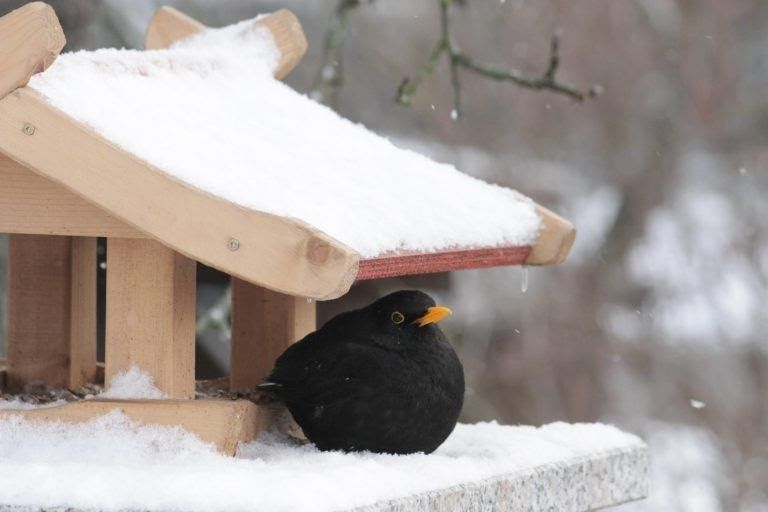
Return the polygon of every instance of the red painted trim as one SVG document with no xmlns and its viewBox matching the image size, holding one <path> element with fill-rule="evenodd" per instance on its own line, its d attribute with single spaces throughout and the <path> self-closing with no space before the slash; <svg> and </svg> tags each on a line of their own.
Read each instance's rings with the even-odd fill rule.
<svg viewBox="0 0 768 512">
<path fill-rule="evenodd" d="M 462 250 L 422 254 L 402 254 L 394 256 L 385 256 L 361 261 L 358 272 L 357 280 L 365 280 L 399 276 L 434 273 L 475 268 L 483 268 L 508 265 L 519 265 L 524 263 L 531 250 L 531 246 L 521 246 L 517 247 L 508 247 Z"/>
</svg>

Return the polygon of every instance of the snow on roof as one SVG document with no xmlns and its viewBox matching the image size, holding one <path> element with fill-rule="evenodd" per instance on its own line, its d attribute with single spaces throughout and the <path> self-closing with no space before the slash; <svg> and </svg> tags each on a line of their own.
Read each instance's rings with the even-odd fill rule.
<svg viewBox="0 0 768 512">
<path fill-rule="evenodd" d="M 619 472 L 616 458 L 601 471 L 599 462 L 576 474 L 574 482 L 564 482 L 565 467 L 591 457 L 591 461 L 616 453 L 642 453 L 643 443 L 637 438 L 604 424 L 552 424 L 540 428 L 502 426 L 492 423 L 461 425 L 434 454 L 401 456 L 361 453 L 320 452 L 310 445 L 301 446 L 266 437 L 243 446 L 237 459 L 220 455 L 213 448 L 177 427 L 138 426 L 116 411 L 82 424 L 30 422 L 15 416 L 0 420 L 0 506 L 43 507 L 68 507 L 104 510 L 232 510 L 277 511 L 298 510 L 315 511 L 344 510 L 502 476 L 523 475 L 555 469 L 549 494 L 576 493 L 583 499 L 591 493 L 619 501 L 641 497 L 645 486 L 644 454 L 633 468 L 622 466 Z M 539 493 L 539 506 L 548 499 L 534 486 L 531 500 Z"/>
<path fill-rule="evenodd" d="M 301 219 L 358 251 L 365 259 L 397 251 L 431 252 L 458 248 L 530 245 L 535 239 L 541 223 L 530 200 L 514 191 L 486 183 L 459 172 L 451 165 L 437 163 L 415 152 L 399 149 L 391 142 L 340 116 L 272 77 L 279 55 L 270 33 L 251 20 L 221 29 L 212 29 L 182 41 L 167 50 L 142 51 L 109 49 L 62 54 L 48 70 L 33 77 L 29 84 L 55 106 L 143 160 L 192 185 L 246 207 L 283 216 Z"/>
</svg>

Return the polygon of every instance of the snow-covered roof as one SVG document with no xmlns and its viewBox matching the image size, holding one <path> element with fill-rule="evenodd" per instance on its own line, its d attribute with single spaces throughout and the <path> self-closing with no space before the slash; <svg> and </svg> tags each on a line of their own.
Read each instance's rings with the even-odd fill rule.
<svg viewBox="0 0 768 512">
<path fill-rule="evenodd" d="M 237 458 L 227 457 L 180 428 L 136 424 L 116 411 L 80 424 L 34 422 L 0 414 L 0 505 L 36 508 L 68 508 L 102 510 L 194 510 L 313 511 L 356 510 L 471 510 L 584 511 L 641 498 L 647 493 L 647 457 L 644 444 L 638 438 L 603 424 L 552 424 L 540 428 L 502 426 L 492 423 L 459 426 L 435 453 L 403 456 L 360 453 L 320 452 L 311 445 L 299 446 L 267 436 L 240 447 Z"/>
<path fill-rule="evenodd" d="M 128 151 L 189 184 L 248 208 L 304 220 L 368 258 L 399 251 L 432 252 L 457 248 L 531 245 L 540 225 L 532 201 L 514 191 L 488 184 L 457 171 L 453 166 L 435 162 L 415 152 L 399 149 L 385 138 L 343 118 L 330 109 L 301 94 L 273 77 L 279 54 L 268 29 L 254 29 L 252 19 L 223 29 L 213 29 L 181 41 L 167 50 L 140 51 L 110 49 L 64 54 L 45 72 L 34 76 L 29 83 L 56 107 Z"/>
<path fill-rule="evenodd" d="M 174 43 L 170 48 L 145 51 L 108 49 L 62 54 L 49 69 L 32 77 L 24 100 L 45 103 L 118 149 L 156 173 L 171 179 L 158 186 L 152 176 L 127 176 L 130 171 L 104 161 L 101 173 L 95 167 L 86 178 L 54 168 L 52 178 L 131 225 L 187 255 L 260 284 L 291 293 L 330 297 L 349 285 L 358 260 L 476 250 L 534 248 L 531 253 L 497 253 L 495 258 L 483 256 L 488 264 L 557 262 L 567 253 L 573 228 L 561 224 L 555 248 L 547 258 L 532 257 L 547 228 L 542 209 L 514 190 L 486 183 L 414 152 L 403 149 L 288 87 L 273 76 L 285 60 L 276 37 L 286 37 L 286 31 L 275 31 L 258 18 L 220 29 L 208 29 Z M 285 219 L 318 234 L 334 251 L 310 249 L 323 260 L 340 261 L 334 290 L 282 288 L 248 268 L 243 255 L 239 264 L 228 261 L 233 258 L 180 238 L 179 231 L 190 231 L 203 222 L 184 222 L 194 208 L 210 208 L 209 217 L 221 216 L 206 197 L 235 206 L 232 216 L 243 210 Z M 2 149 L 37 172 L 46 166 L 35 154 L 24 155 L 13 140 Z M 282 251 L 297 253 L 302 247 L 276 247 L 274 241 L 263 239 L 260 244 L 271 246 L 270 266 Z M 173 195 L 173 183 L 181 183 L 186 193 L 202 198 L 198 206 Z M 215 240 L 206 242 L 219 251 L 230 227 L 222 222 Z M 103 197 L 104 187 L 122 187 L 118 192 L 134 199 Z M 457 264 L 458 258 L 444 269 L 476 266 L 476 262 Z M 240 248 L 249 234 L 231 237 Z M 76 143 L 57 140 L 68 151 Z M 145 180 L 140 190 L 128 181 Z M 54 143 L 46 145 L 46 151 L 56 151 Z M 149 209 L 159 210 L 149 219 Z M 255 249 L 247 257 L 257 259 Z"/>
</svg>

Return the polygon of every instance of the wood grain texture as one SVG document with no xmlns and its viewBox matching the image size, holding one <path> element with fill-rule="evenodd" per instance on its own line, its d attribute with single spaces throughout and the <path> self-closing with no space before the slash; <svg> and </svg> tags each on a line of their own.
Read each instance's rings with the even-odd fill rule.
<svg viewBox="0 0 768 512">
<path fill-rule="evenodd" d="M 539 235 L 524 263 L 528 265 L 549 265 L 562 263 L 569 253 L 575 240 L 576 231 L 571 222 L 540 205 L 536 205 L 536 211 L 541 219 L 541 226 Z"/>
<path fill-rule="evenodd" d="M 290 345 L 316 329 L 316 303 L 300 297 L 295 297 L 277 293 L 241 280 L 232 279 L 232 323 L 231 346 L 230 390 L 250 389 L 264 380 L 273 367 L 275 360 Z"/>
<path fill-rule="evenodd" d="M 153 377 L 156 387 L 172 398 L 194 398 L 195 302 L 195 262 L 154 241 L 110 238 L 107 249 L 106 345 L 105 352 L 105 380 L 108 384 L 117 373 L 127 371 L 134 364 Z"/>
<path fill-rule="evenodd" d="M 62 186 L 38 175 L 0 153 L 0 233 L 44 234 L 95 237 L 104 237 L 143 238 L 147 236 L 71 192 Z"/>
<path fill-rule="evenodd" d="M 8 268 L 8 327 L 7 338 L 8 384 L 11 389 L 20 389 L 24 384 L 35 382 L 61 388 L 66 387 L 69 380 L 69 361 L 70 311 L 71 238 L 61 236 L 11 235 L 9 239 Z"/>
<path fill-rule="evenodd" d="M 145 37 L 145 49 L 156 49 L 167 48 L 175 42 L 200 32 L 206 29 L 205 25 L 172 7 L 164 6 L 158 9 L 153 16 L 147 29 Z"/>
<path fill-rule="evenodd" d="M 531 250 L 527 245 L 519 247 L 510 247 L 458 250 L 433 253 L 399 254 L 364 260 L 360 262 L 357 280 L 366 280 L 402 276 L 434 273 L 476 268 L 483 268 L 506 265 L 518 265 L 524 263 Z"/>
<path fill-rule="evenodd" d="M 43 2 L 31 2 L 18 9 L 7 14 L 0 19 L 0 99 L 16 89 L 25 85 L 34 74 L 44 71 L 53 63 L 66 43 L 65 36 L 53 9 Z"/>
<path fill-rule="evenodd" d="M 58 421 L 70 423 L 84 422 L 117 410 L 124 414 L 133 421 L 146 425 L 179 426 L 192 433 L 205 442 L 212 443 L 222 454 L 235 455 L 238 444 L 252 440 L 267 427 L 269 416 L 268 412 L 246 400 L 103 400 L 86 400 L 48 408 L 29 410 L 0 410 L 0 419 L 4 416 L 20 416 L 25 419 L 40 421 Z"/>
<path fill-rule="evenodd" d="M 15 91 L 0 102 L 0 150 L 34 171 L 56 182 L 182 254 L 240 278 L 286 294 L 321 299 L 335 298 L 346 293 L 356 274 L 359 255 L 353 250 L 305 223 L 244 208 L 180 181 L 120 149 L 53 107 L 34 91 L 25 88 Z M 28 123 L 36 127 L 33 135 L 26 135 L 20 128 Z M 237 249 L 232 251 L 231 240 L 238 240 Z"/>
<path fill-rule="evenodd" d="M 88 383 L 95 382 L 97 371 L 97 237 L 72 237 L 71 242 L 70 308 L 69 367 L 68 388 L 77 389 Z"/>
<path fill-rule="evenodd" d="M 300 61 L 306 53 L 308 45 L 304 32 L 299 21 L 293 13 L 284 8 L 275 12 L 263 16 L 254 22 L 253 29 L 266 28 L 271 34 L 280 54 L 280 58 L 275 73 L 276 78 L 281 79 L 288 75 Z M 206 29 L 205 25 L 172 7 L 164 6 L 157 10 L 150 23 L 146 33 L 145 44 L 146 49 L 159 49 L 166 48 L 178 41 Z"/>
</svg>

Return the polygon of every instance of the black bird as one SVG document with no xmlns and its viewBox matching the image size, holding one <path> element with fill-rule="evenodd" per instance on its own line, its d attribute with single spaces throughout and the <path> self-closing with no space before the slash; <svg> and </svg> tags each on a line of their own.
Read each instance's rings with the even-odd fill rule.
<svg viewBox="0 0 768 512">
<path fill-rule="evenodd" d="M 431 297 L 419 291 L 399 291 L 386 296 L 364 308 L 343 313 L 331 319 L 319 329 L 288 348 L 277 360 L 273 371 L 258 388 L 283 401 L 309 440 L 322 450 L 365 451 L 399 454 L 435 451 L 454 429 L 463 403 L 464 387 L 463 368 L 454 350 L 436 324 L 451 313 L 450 309 L 437 305 Z"/>
</svg>

